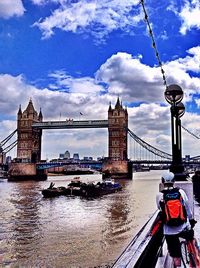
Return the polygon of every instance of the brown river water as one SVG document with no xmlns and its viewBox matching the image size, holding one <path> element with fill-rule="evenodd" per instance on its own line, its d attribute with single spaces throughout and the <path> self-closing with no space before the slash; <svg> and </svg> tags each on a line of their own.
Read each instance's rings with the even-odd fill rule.
<svg viewBox="0 0 200 268">
<path fill-rule="evenodd" d="M 66 186 L 74 176 L 56 176 L 48 177 L 48 181 L 39 181 L 9 182 L 5 179 L 0 179 L 0 267 L 29 268 L 35 267 L 50 268 L 109 268 L 125 247 L 150 217 L 156 209 L 155 198 L 158 188 L 160 177 L 163 171 L 151 171 L 149 172 L 134 173 L 133 180 L 119 180 L 123 188 L 120 192 L 92 199 L 87 199 L 79 197 L 62 196 L 51 198 L 42 198 L 41 189 L 49 187 L 50 182 L 55 182 L 55 186 Z M 93 175 L 80 175 L 82 181 L 97 181 L 101 180 L 101 174 Z"/>
</svg>

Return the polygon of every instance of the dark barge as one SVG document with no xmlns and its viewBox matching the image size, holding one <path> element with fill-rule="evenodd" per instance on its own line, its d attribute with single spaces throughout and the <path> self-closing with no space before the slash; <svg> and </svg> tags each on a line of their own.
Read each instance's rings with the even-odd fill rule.
<svg viewBox="0 0 200 268">
<path fill-rule="evenodd" d="M 76 178 L 70 182 L 67 187 L 62 186 L 60 187 L 54 187 L 53 183 L 50 184 L 49 188 L 41 190 L 44 197 L 53 197 L 62 195 L 69 196 L 67 195 L 73 196 L 92 197 L 96 197 L 109 194 L 114 193 L 121 190 L 122 186 L 118 183 L 113 180 L 106 180 L 101 182 L 95 183 L 86 183 L 82 182 Z"/>
</svg>

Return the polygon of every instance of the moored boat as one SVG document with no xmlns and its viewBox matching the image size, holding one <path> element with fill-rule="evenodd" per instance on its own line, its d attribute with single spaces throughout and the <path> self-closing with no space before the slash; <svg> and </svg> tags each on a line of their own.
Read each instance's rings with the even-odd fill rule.
<svg viewBox="0 0 200 268">
<path fill-rule="evenodd" d="M 68 185 L 67 187 L 62 187 L 64 186 L 58 187 L 54 187 L 55 184 L 51 182 L 49 188 L 41 190 L 44 197 L 53 197 L 63 195 L 81 196 L 86 197 L 97 197 L 103 195 L 114 193 L 122 189 L 121 185 L 113 180 L 112 179 L 108 179 L 101 182 L 95 183 L 85 183 L 81 182 L 79 177 L 75 177 Z"/>
<path fill-rule="evenodd" d="M 122 186 L 118 183 L 111 179 L 108 179 L 101 182 L 96 183 L 98 184 L 92 184 L 94 183 L 87 184 L 82 186 L 82 196 L 89 197 L 94 197 L 109 194 L 114 193 L 121 190 L 122 188 Z"/>
<path fill-rule="evenodd" d="M 61 186 L 62 187 L 55 187 L 44 189 L 42 191 L 43 196 L 46 197 L 54 197 L 62 195 L 66 195 L 68 191 L 69 190 L 65 187 Z"/>
<path fill-rule="evenodd" d="M 81 187 L 84 183 L 83 184 L 80 180 L 80 177 L 76 177 L 71 180 L 71 181 L 67 186 L 67 187 L 62 186 L 58 187 L 54 187 L 55 185 L 55 183 L 51 182 L 50 186 L 46 189 L 43 189 L 42 192 L 43 196 L 46 197 L 53 197 L 63 195 L 74 195 L 78 196 L 81 195 Z"/>
</svg>

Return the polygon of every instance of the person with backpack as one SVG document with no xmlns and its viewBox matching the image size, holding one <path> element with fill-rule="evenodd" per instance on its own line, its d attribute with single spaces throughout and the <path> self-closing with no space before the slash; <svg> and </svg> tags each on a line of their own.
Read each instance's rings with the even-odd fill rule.
<svg viewBox="0 0 200 268">
<path fill-rule="evenodd" d="M 193 228 L 196 223 L 193 217 L 189 204 L 188 198 L 184 190 L 174 186 L 174 174 L 171 172 L 165 172 L 162 177 L 162 182 L 164 187 L 162 191 L 157 194 L 156 200 L 157 206 L 161 212 L 161 217 L 163 224 L 163 233 L 165 237 L 168 249 L 170 255 L 173 259 L 175 267 L 181 267 L 181 247 L 179 238 L 182 237 L 188 240 L 192 240 L 194 236 Z"/>
</svg>

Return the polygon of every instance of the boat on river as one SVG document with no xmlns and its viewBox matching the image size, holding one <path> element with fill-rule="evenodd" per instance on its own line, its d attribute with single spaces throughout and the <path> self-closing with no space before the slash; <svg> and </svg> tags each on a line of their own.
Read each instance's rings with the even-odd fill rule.
<svg viewBox="0 0 200 268">
<path fill-rule="evenodd" d="M 67 187 L 62 186 L 60 187 L 54 187 L 55 185 L 52 181 L 49 187 L 49 188 L 41 190 L 44 197 L 53 197 L 63 195 L 79 196 L 88 197 L 97 197 L 103 195 L 114 193 L 121 190 L 122 186 L 118 183 L 111 179 L 108 179 L 101 182 L 93 183 L 94 182 L 87 183 L 81 182 L 79 177 L 75 177 L 68 185 Z"/>
<path fill-rule="evenodd" d="M 62 195 L 80 195 L 81 189 L 81 185 L 84 184 L 80 181 L 80 177 L 75 177 L 68 185 L 67 187 L 62 186 L 58 187 L 55 187 L 55 183 L 51 182 L 50 186 L 46 189 L 43 189 L 42 192 L 43 196 L 46 197 L 54 197 Z"/>
<path fill-rule="evenodd" d="M 66 195 L 67 193 L 67 188 L 62 186 L 60 187 L 55 187 L 44 189 L 42 191 L 43 196 L 46 197 L 54 197 L 62 195 Z"/>
<path fill-rule="evenodd" d="M 82 185 L 82 196 L 89 197 L 94 197 L 109 194 L 114 193 L 121 190 L 122 188 L 122 186 L 117 182 L 116 182 L 112 179 L 108 179 L 101 182 L 96 183 L 98 184 L 91 183 L 84 185 Z"/>
</svg>

